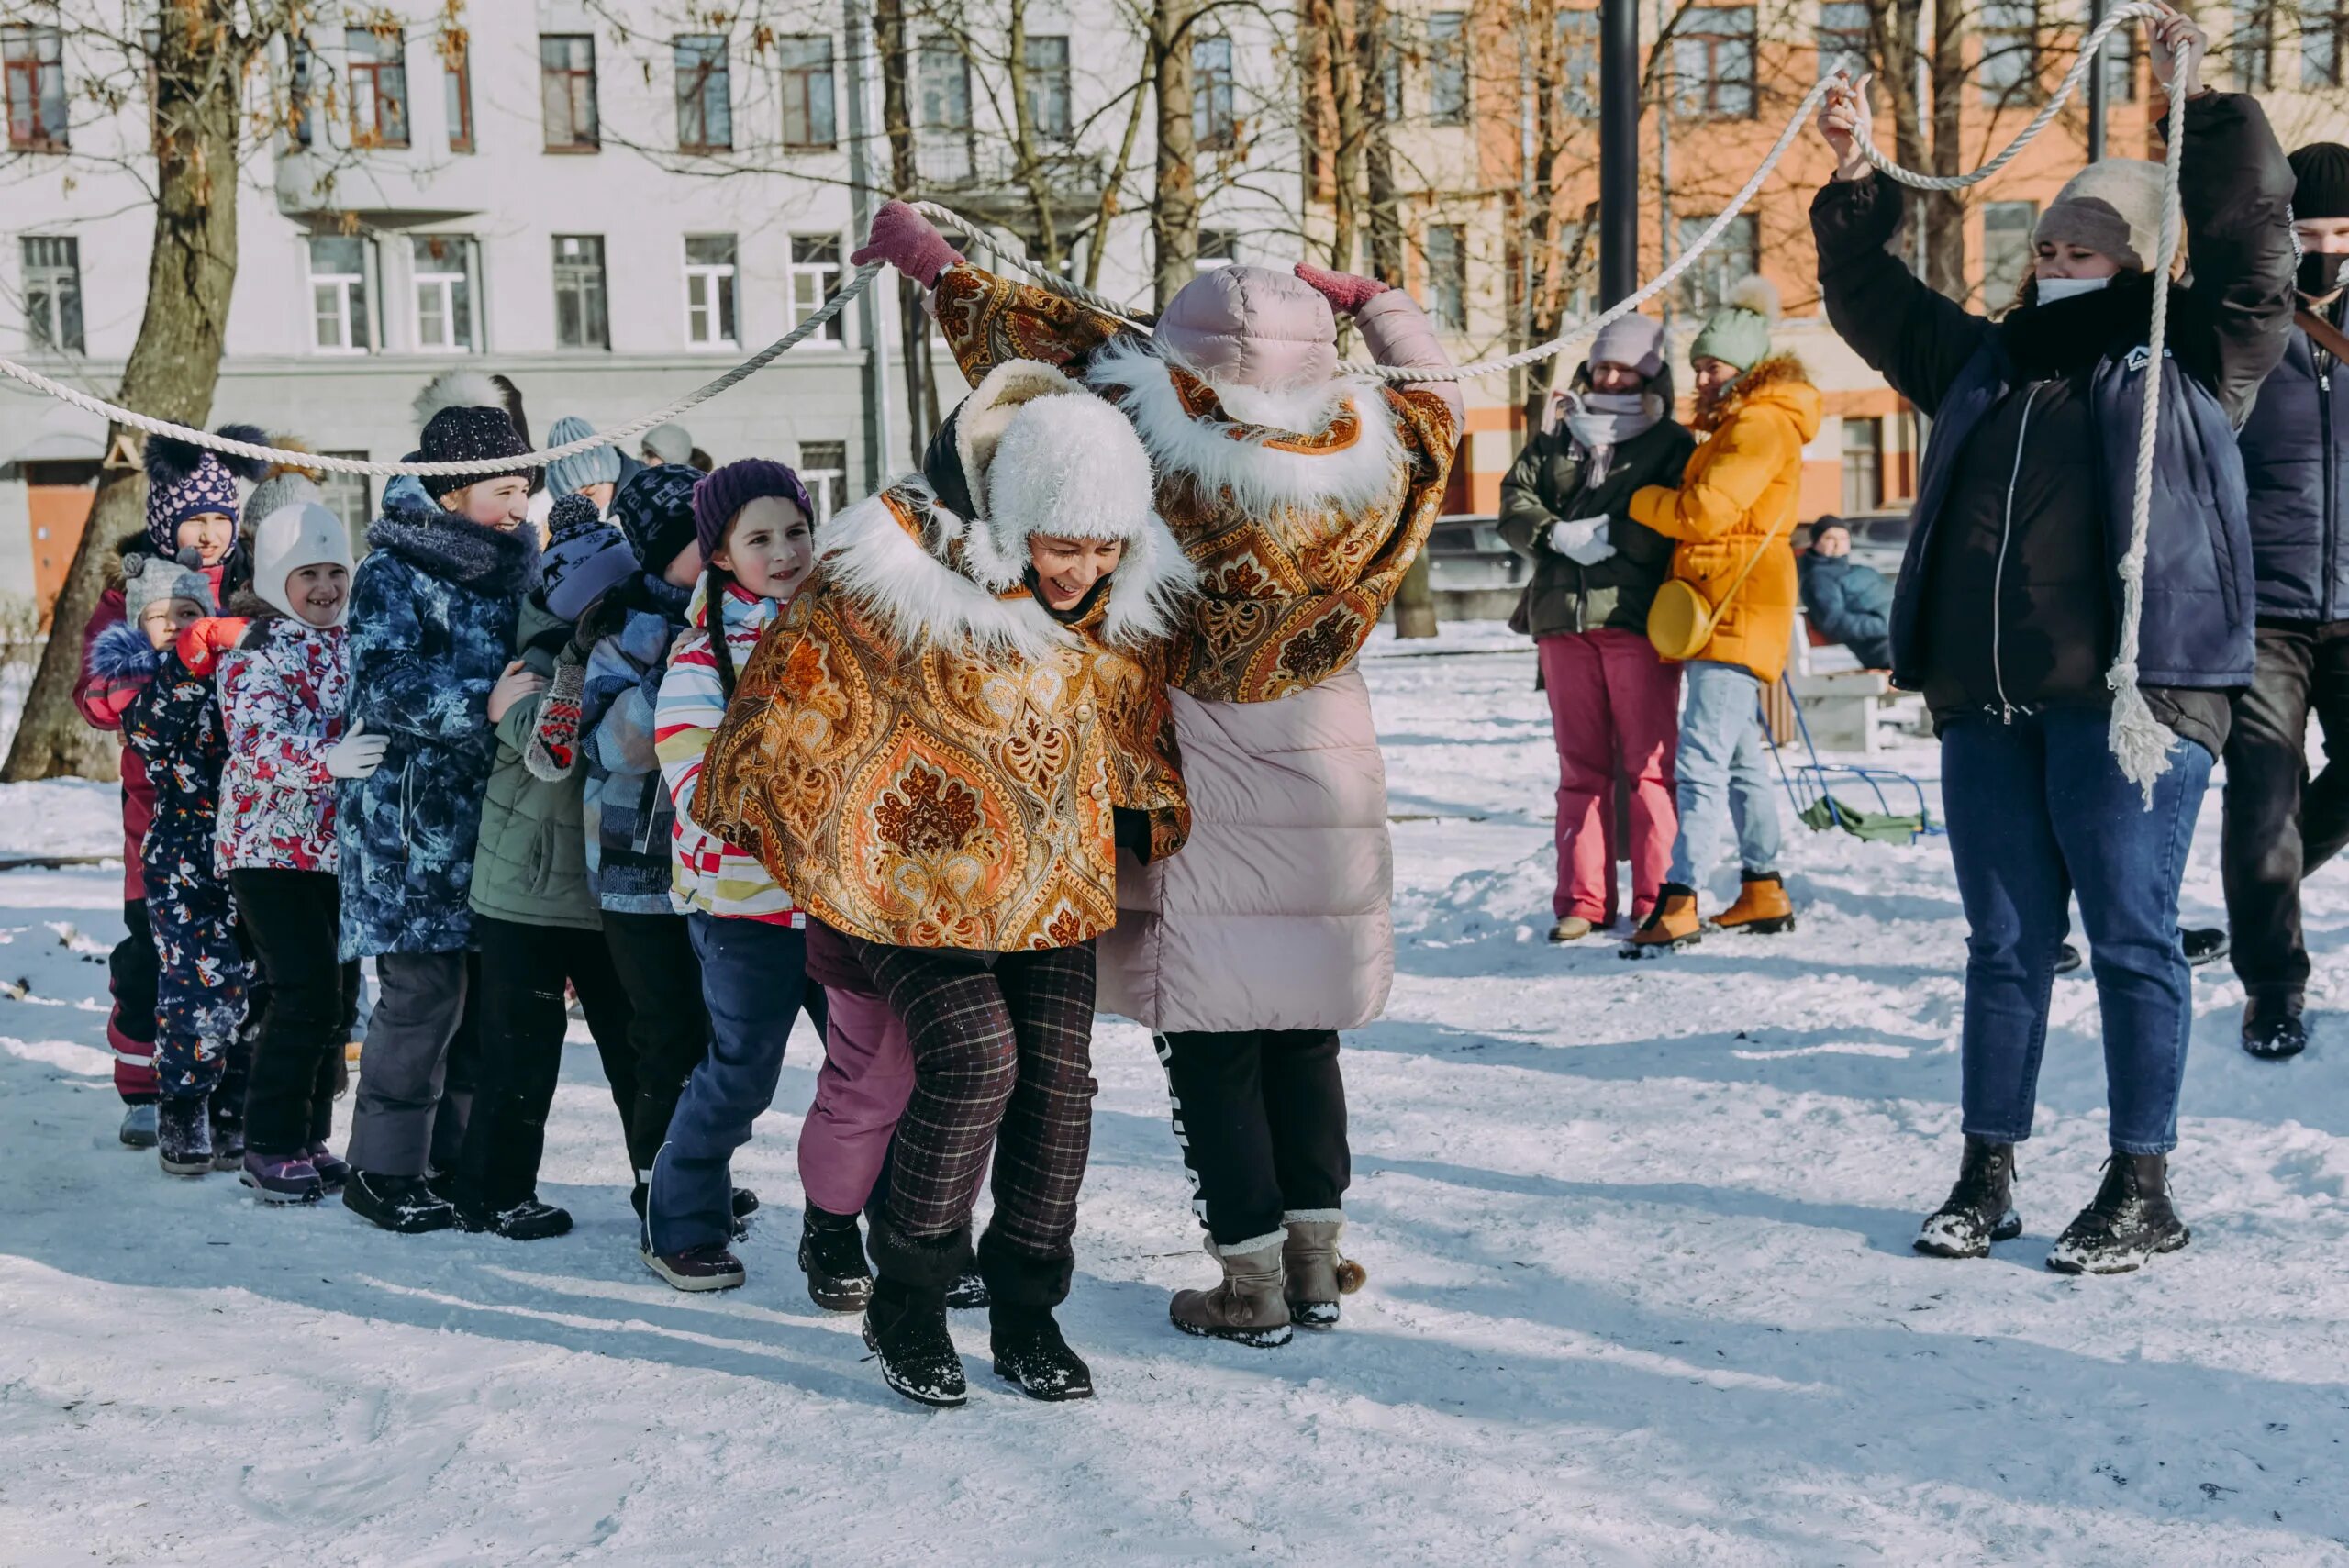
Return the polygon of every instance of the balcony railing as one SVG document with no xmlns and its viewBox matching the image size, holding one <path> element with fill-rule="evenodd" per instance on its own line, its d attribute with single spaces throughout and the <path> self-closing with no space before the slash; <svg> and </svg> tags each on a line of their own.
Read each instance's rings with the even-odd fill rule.
<svg viewBox="0 0 2349 1568">
<path fill-rule="evenodd" d="M 1032 173 L 1024 173 L 1016 147 L 997 137 L 924 129 L 916 143 L 916 164 L 918 180 L 928 192 L 994 211 L 1026 211 L 1031 202 L 1030 184 L 1039 182 L 1054 210 L 1089 208 L 1098 200 L 1104 178 L 1102 161 L 1097 154 L 1063 148 L 1048 148 L 1039 151 Z"/>
</svg>

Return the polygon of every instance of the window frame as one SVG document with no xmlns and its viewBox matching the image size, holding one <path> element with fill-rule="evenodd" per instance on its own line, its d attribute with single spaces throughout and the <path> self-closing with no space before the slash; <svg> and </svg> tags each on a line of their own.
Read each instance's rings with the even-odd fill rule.
<svg viewBox="0 0 2349 1568">
<path fill-rule="evenodd" d="M 1884 417 L 1878 416 L 1845 415 L 1841 417 L 1839 438 L 1839 475 L 1842 513 L 1846 517 L 1883 510 L 1887 491 L 1887 441 Z M 1854 479 L 1865 481 L 1865 495 L 1854 495 Z M 1854 458 L 1863 459 L 1861 471 L 1855 473 Z M 1855 434 L 1865 438 L 1855 446 L 1854 439 Z"/>
<path fill-rule="evenodd" d="M 1758 103 L 1758 5 L 1749 4 L 1692 6 L 1671 42 L 1672 93 L 1675 112 L 1695 118 L 1729 120 L 1754 118 Z M 1726 20 L 1713 25 L 1720 30 L 1698 30 L 1706 26 L 1699 18 L 1741 17 L 1745 21 L 1742 32 L 1730 30 Z M 1733 62 L 1738 50 L 1742 54 L 1742 76 L 1723 73 L 1724 60 Z M 1682 67 L 1701 54 L 1702 70 L 1692 75 Z"/>
<path fill-rule="evenodd" d="M 951 148 L 952 154 L 944 163 L 922 170 L 926 176 L 951 181 L 970 179 L 975 169 L 975 125 L 969 59 L 950 35 L 937 34 L 920 39 L 916 50 L 915 112 L 918 155 Z M 959 101 L 960 121 L 933 117 L 933 107 L 941 106 L 951 110 Z"/>
<path fill-rule="evenodd" d="M 584 352 L 610 352 L 611 346 L 607 250 L 602 234 L 555 234 L 551 237 L 556 349 L 560 351 Z M 563 337 L 563 302 L 567 272 L 574 281 L 574 289 L 581 296 L 579 317 L 581 342 L 565 342 Z M 563 249 L 566 243 L 593 246 L 593 261 L 565 260 Z M 589 312 L 584 285 L 593 283 L 593 312 Z"/>
<path fill-rule="evenodd" d="M 1058 147 L 1073 142 L 1075 131 L 1071 39 L 1065 34 L 1030 34 L 1026 39 L 1023 68 L 1028 84 L 1029 118 L 1039 139 Z M 1057 62 L 1038 60 L 1040 46 L 1047 51 L 1056 45 L 1060 52 Z"/>
<path fill-rule="evenodd" d="M 374 353 L 381 336 L 373 315 L 376 265 L 370 242 L 363 235 L 310 234 L 305 237 L 305 265 L 309 292 L 310 352 L 330 357 L 362 357 Z M 347 242 L 356 247 L 357 271 L 319 271 L 317 247 L 321 243 Z M 326 317 L 319 308 L 321 287 L 334 286 L 337 303 L 335 313 L 341 341 L 332 345 L 320 340 L 319 326 Z"/>
<path fill-rule="evenodd" d="M 844 284 L 846 247 L 841 235 L 795 232 L 786 237 L 786 276 L 785 299 L 789 328 L 794 329 L 834 298 Z M 844 315 L 836 315 L 794 349 L 813 347 L 841 348 L 848 346 Z M 802 255 L 802 246 L 828 245 L 830 249 L 829 259 L 807 260 Z M 801 297 L 802 283 L 814 282 L 814 296 L 804 303 Z"/>
<path fill-rule="evenodd" d="M 1979 103 L 1995 109 L 2040 103 L 2045 93 L 2042 43 L 2045 21 L 2045 0 L 1983 0 L 1973 20 L 1979 47 L 1975 71 Z M 2001 17 L 1994 26 L 1990 19 L 1995 16 Z M 1994 77 L 1992 62 L 1999 62 Z"/>
<path fill-rule="evenodd" d="M 1469 12 L 1440 8 L 1426 14 L 1424 40 L 1429 90 L 1428 123 L 1440 127 L 1462 127 L 1473 122 L 1473 84 L 1469 47 Z"/>
<path fill-rule="evenodd" d="M 2349 85 L 2349 0 L 2329 0 L 2330 12 L 2317 11 L 2313 0 L 2302 0 L 2299 9 L 2299 81 L 2302 90 L 2320 90 Z"/>
<path fill-rule="evenodd" d="M 740 247 L 735 234 L 688 234 L 683 237 L 685 298 L 684 333 L 686 349 L 695 351 L 733 350 L 740 348 Z M 721 261 L 696 261 L 696 242 L 723 242 L 726 257 Z M 698 314 L 708 329 L 706 335 L 696 335 L 696 318 Z"/>
<path fill-rule="evenodd" d="M 1425 276 L 1428 318 L 1439 330 L 1459 335 L 1468 330 L 1468 228 L 1464 223 L 1431 223 L 1425 228 L 1419 246 Z M 1436 239 L 1444 236 L 1448 262 L 1440 269 Z"/>
<path fill-rule="evenodd" d="M 543 150 L 551 154 L 600 153 L 600 111 L 595 38 L 592 33 L 540 33 L 540 97 Z M 557 82 L 569 83 L 563 90 L 567 128 L 573 133 L 571 140 L 553 140 L 554 122 L 549 112 Z M 584 46 L 584 67 L 569 58 L 560 62 L 551 58 L 551 45 L 562 44 L 566 57 L 575 57 L 574 46 Z M 584 137 L 579 136 L 578 113 L 584 104 L 586 123 Z"/>
<path fill-rule="evenodd" d="M 405 31 L 395 25 L 381 28 L 346 25 L 344 31 L 344 77 L 351 148 L 355 150 L 403 150 L 410 147 L 412 121 L 407 89 Z M 362 104 L 371 108 L 370 124 L 362 127 Z M 386 106 L 391 106 L 390 130 L 386 131 Z"/>
<path fill-rule="evenodd" d="M 370 475 L 337 470 L 321 473 L 317 481 L 322 498 L 321 504 L 343 520 L 351 534 L 354 560 L 366 552 L 365 534 L 373 519 L 375 502 Z M 370 452 L 360 450 L 328 450 L 319 455 L 367 461 Z M 359 506 L 355 512 L 347 509 L 351 486 L 357 486 Z"/>
<path fill-rule="evenodd" d="M 20 288 L 25 323 L 25 339 L 28 351 L 76 355 L 86 354 L 86 319 L 77 235 L 24 233 L 19 235 Z M 36 247 L 63 246 L 64 260 L 36 260 Z M 36 313 L 36 301 L 43 306 Z"/>
<path fill-rule="evenodd" d="M 470 75 L 470 37 L 462 28 L 444 33 L 440 51 L 444 81 L 444 119 L 448 151 L 453 155 L 467 155 L 476 151 L 476 143 Z"/>
<path fill-rule="evenodd" d="M 2279 5 L 2274 0 L 2230 0 L 2228 34 L 2224 44 L 2230 78 L 2238 92 L 2256 94 L 2274 91 L 2279 28 Z"/>
<path fill-rule="evenodd" d="M 420 352 L 477 354 L 484 350 L 484 335 L 482 329 L 477 242 L 472 235 L 409 232 L 409 298 L 416 349 Z M 425 293 L 429 284 L 441 295 L 441 314 L 452 329 L 437 341 L 425 340 Z M 423 250 L 437 241 L 454 253 L 454 264 L 429 265 Z M 453 327 L 461 319 L 465 328 L 462 341 L 453 334 Z"/>
<path fill-rule="evenodd" d="M 1233 45 L 1228 33 L 1204 33 L 1192 39 L 1192 84 L 1195 151 L 1219 152 L 1231 151 L 1239 140 Z M 1210 56 L 1220 51 L 1220 61 L 1203 61 L 1203 53 Z"/>
<path fill-rule="evenodd" d="M 1562 117 L 1595 122 L 1600 113 L 1600 12 L 1596 8 L 1563 8 L 1557 13 L 1560 30 L 1561 65 L 1558 87 L 1558 110 Z"/>
<path fill-rule="evenodd" d="M 778 86 L 782 115 L 782 147 L 787 151 L 827 150 L 838 146 L 839 124 L 835 40 L 830 33 L 786 35 L 778 39 Z M 822 120 L 818 127 L 815 111 L 815 88 L 819 80 L 818 66 L 812 61 L 793 61 L 789 45 L 821 45 L 820 73 Z M 805 128 L 807 139 L 796 139 L 795 128 Z M 795 108 L 802 127 L 794 128 Z"/>
<path fill-rule="evenodd" d="M 2036 200 L 2003 200 L 1984 203 L 1980 294 L 1986 313 L 2004 312 L 2021 285 L 2022 279 L 2030 274 L 2035 256 L 2032 237 L 2042 208 Z M 1995 208 L 2009 217 L 2020 212 L 2026 220 L 2021 228 L 2021 250 L 2020 268 L 1999 267 L 1997 282 L 2012 281 L 2001 289 L 1994 289 L 1992 214 Z M 1999 233 L 2011 233 L 2011 226 L 2001 224 Z"/>
<path fill-rule="evenodd" d="M 723 33 L 677 34 L 671 39 L 678 150 L 682 153 L 704 156 L 734 151 L 732 117 L 730 46 Z M 714 135 L 710 120 L 714 107 L 724 122 Z"/>
<path fill-rule="evenodd" d="M 19 152 L 65 152 L 71 150 L 70 98 L 65 85 L 61 28 L 53 24 L 13 22 L 0 28 L 0 111 L 6 111 L 8 150 Z"/>
<path fill-rule="evenodd" d="M 1873 11 L 1866 0 L 1820 0 L 1813 29 L 1813 39 L 1818 60 L 1818 72 L 1823 76 L 1831 70 L 1837 56 L 1848 53 L 1860 61 L 1862 71 L 1875 71 L 1876 49 Z M 1838 26 L 1829 23 L 1830 12 L 1842 12 Z M 1849 25 L 1856 11 L 1859 27 Z"/>
<path fill-rule="evenodd" d="M 1737 215 L 1714 247 L 1682 274 L 1675 307 L 1700 317 L 1720 307 L 1728 290 L 1747 276 L 1758 273 L 1760 267 L 1760 227 L 1758 215 L 1750 208 Z M 1698 238 L 1720 217 L 1716 212 L 1698 215 L 1675 215 L 1675 256 L 1686 256 Z"/>
<path fill-rule="evenodd" d="M 819 526 L 835 515 L 845 494 L 847 480 L 848 445 L 847 441 L 808 441 L 800 443 L 799 460 L 795 466 L 818 515 L 810 521 Z M 836 468 L 829 461 L 836 451 L 839 459 Z"/>
</svg>

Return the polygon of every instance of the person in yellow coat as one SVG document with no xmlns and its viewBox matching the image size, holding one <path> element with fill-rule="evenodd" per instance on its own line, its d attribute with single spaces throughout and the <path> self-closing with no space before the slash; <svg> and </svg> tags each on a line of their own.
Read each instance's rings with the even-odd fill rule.
<svg viewBox="0 0 2349 1568">
<path fill-rule="evenodd" d="M 1709 636 L 1686 661 L 1677 769 L 1678 827 L 1670 870 L 1649 919 L 1634 933 L 1627 955 L 1650 955 L 1699 940 L 1697 884 L 1712 867 L 1732 826 L 1742 862 L 1742 894 L 1710 925 L 1764 934 L 1792 930 L 1795 917 L 1778 870 L 1779 822 L 1765 760 L 1757 704 L 1762 688 L 1781 677 L 1788 652 L 1800 589 L 1789 538 L 1797 519 L 1803 448 L 1820 429 L 1823 400 L 1797 359 L 1770 351 L 1777 300 L 1768 283 L 1755 277 L 1737 285 L 1700 329 L 1689 350 L 1698 401 L 1693 427 L 1708 438 L 1691 454 L 1678 487 L 1647 486 L 1633 493 L 1628 507 L 1631 519 L 1675 541 L 1671 578 L 1687 584 L 1712 620 Z"/>
</svg>

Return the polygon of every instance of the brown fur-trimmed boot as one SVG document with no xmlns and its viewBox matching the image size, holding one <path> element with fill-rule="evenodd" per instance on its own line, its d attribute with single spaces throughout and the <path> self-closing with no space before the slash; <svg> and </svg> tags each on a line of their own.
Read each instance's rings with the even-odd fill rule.
<svg viewBox="0 0 2349 1568">
<path fill-rule="evenodd" d="M 1170 1318 L 1176 1328 L 1192 1335 L 1226 1340 L 1256 1348 L 1273 1348 L 1288 1343 L 1292 1336 L 1290 1307 L 1284 1296 L 1283 1262 L 1284 1237 L 1276 1234 L 1255 1239 L 1234 1249 L 1219 1249 L 1210 1237 L 1204 1249 L 1221 1264 L 1224 1281 L 1212 1288 L 1178 1290 L 1170 1302 Z"/>
<path fill-rule="evenodd" d="M 1324 1329 L 1336 1326 L 1340 1319 L 1340 1296 L 1358 1292 L 1367 1278 L 1362 1264 L 1342 1256 L 1338 1246 L 1345 1224 L 1341 1210 L 1295 1211 L 1283 1217 L 1286 1239 L 1281 1251 L 1286 1277 L 1285 1291 L 1291 1320 L 1301 1326 Z"/>
</svg>

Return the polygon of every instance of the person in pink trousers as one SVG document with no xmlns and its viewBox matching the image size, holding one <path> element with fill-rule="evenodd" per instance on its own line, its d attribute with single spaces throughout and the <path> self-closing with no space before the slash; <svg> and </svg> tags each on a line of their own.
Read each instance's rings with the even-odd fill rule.
<svg viewBox="0 0 2349 1568">
<path fill-rule="evenodd" d="M 1659 323 L 1642 315 L 1611 323 L 1596 337 L 1589 358 L 1553 402 L 1552 423 L 1530 440 L 1502 484 L 1499 529 L 1506 543 L 1533 562 L 1533 574 L 1511 624 L 1534 637 L 1559 757 L 1553 942 L 1571 941 L 1614 925 L 1620 915 L 1615 862 L 1631 861 L 1633 925 L 1645 919 L 1667 874 L 1676 828 L 1675 758 L 1678 721 L 1678 668 L 1659 657 L 1644 633 L 1650 605 L 1671 567 L 1674 543 L 1628 517 L 1628 498 L 1642 485 L 1676 484 L 1696 441 L 1673 417 L 1674 395 Z M 1628 784 L 1630 843 L 1618 842 L 1616 801 L 1619 780 Z"/>
</svg>

